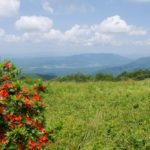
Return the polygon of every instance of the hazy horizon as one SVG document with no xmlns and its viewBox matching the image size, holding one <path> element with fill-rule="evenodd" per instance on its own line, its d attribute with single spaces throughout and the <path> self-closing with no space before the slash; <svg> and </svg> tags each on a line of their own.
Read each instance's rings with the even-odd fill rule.
<svg viewBox="0 0 150 150">
<path fill-rule="evenodd" d="M 96 53 L 92 52 L 94 53 L 90 52 L 86 52 L 88 53 L 78 53 L 70 54 L 54 55 L 18 55 L 20 56 L 16 55 L 1 55 L 0 58 L 5 59 L 14 59 L 29 58 L 52 58 L 59 57 L 57 58 L 62 57 L 67 57 L 79 55 L 94 54 L 109 54 L 116 55 L 127 58 L 135 60 L 140 58 L 149 57 L 150 57 L 150 54 L 137 55 L 133 53 L 134 54 L 125 54 L 113 53 L 109 52 L 111 53 L 107 52 L 109 53 L 101 52 L 94 52 Z"/>
</svg>

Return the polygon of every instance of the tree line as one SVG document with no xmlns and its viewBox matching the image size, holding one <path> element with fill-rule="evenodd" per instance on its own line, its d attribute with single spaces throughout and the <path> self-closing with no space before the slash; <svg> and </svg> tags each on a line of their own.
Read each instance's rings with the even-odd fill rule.
<svg viewBox="0 0 150 150">
<path fill-rule="evenodd" d="M 79 73 L 67 75 L 53 78 L 52 80 L 63 82 L 66 81 L 74 81 L 79 82 L 96 81 L 121 81 L 130 79 L 135 80 L 143 80 L 147 78 L 150 78 L 150 70 L 133 70 L 135 71 L 128 72 L 124 72 L 116 76 L 112 75 L 113 74 L 102 73 L 98 73 L 94 75 L 84 74 Z"/>
</svg>

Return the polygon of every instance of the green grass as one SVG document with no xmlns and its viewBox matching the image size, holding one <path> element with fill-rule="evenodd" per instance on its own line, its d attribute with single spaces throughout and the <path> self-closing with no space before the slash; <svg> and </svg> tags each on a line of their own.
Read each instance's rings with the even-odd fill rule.
<svg viewBox="0 0 150 150">
<path fill-rule="evenodd" d="M 56 82 L 49 82 L 48 89 L 48 93 L 46 96 L 46 103 L 47 107 L 46 118 L 47 127 L 54 128 L 61 123 L 63 124 L 62 130 L 56 135 L 56 140 L 51 146 L 52 150 L 117 150 L 150 150 L 150 80 L 145 80 L 136 82 L 132 81 L 120 82 L 96 82 L 82 83 L 66 82 L 62 83 Z"/>
</svg>

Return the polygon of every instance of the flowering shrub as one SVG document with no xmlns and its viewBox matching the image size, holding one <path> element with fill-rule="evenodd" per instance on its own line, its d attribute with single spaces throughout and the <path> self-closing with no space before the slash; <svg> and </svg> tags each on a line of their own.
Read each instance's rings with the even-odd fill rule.
<svg viewBox="0 0 150 150">
<path fill-rule="evenodd" d="M 33 87 L 29 87 L 24 83 L 17 78 L 20 72 L 20 71 L 16 69 L 15 65 L 7 61 L 4 61 L 0 66 L 0 143 L 2 149 L 7 149 L 22 150 L 26 149 L 33 150 L 39 150 L 45 147 L 48 142 L 49 138 L 48 139 L 48 134 L 44 127 L 44 123 L 45 121 L 43 113 L 44 109 L 44 104 L 42 101 L 42 94 L 45 90 L 45 86 L 44 86 L 40 83 L 33 85 Z"/>
</svg>

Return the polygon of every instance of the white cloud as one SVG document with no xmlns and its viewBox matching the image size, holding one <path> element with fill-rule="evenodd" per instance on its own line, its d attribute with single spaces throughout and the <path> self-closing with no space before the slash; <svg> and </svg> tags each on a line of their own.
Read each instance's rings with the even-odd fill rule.
<svg viewBox="0 0 150 150">
<path fill-rule="evenodd" d="M 52 27 L 53 21 L 47 17 L 41 16 L 21 16 L 19 20 L 16 21 L 15 25 L 18 30 L 28 30 L 33 31 L 31 30 L 35 31 L 34 30 L 40 31 L 44 32 L 42 31 L 47 31 Z"/>
<path fill-rule="evenodd" d="M 132 25 L 130 25 L 124 20 L 119 16 L 115 16 L 109 17 L 104 20 L 100 23 L 89 26 L 85 25 L 81 26 L 82 25 L 75 25 L 71 28 L 65 31 L 62 31 L 58 29 L 51 28 L 52 26 L 52 20 L 46 17 L 29 16 L 31 17 L 23 16 L 17 21 L 16 22 L 16 28 L 19 29 L 24 29 L 25 31 L 26 32 L 19 36 L 11 35 L 6 34 L 4 30 L 0 29 L 0 37 L 4 36 L 5 34 L 5 40 L 15 42 L 19 41 L 26 42 L 24 41 L 35 42 L 43 42 L 53 41 L 57 43 L 74 44 L 83 45 L 87 45 L 89 46 L 99 44 L 106 44 L 117 45 L 115 46 L 131 43 L 133 42 L 135 46 L 134 40 L 138 38 L 147 34 L 147 31 L 136 26 Z"/>
<path fill-rule="evenodd" d="M 49 2 L 47 1 L 46 0 L 43 4 L 43 9 L 48 12 L 51 13 L 55 12 L 54 11 L 52 7 L 51 7 Z"/>
<path fill-rule="evenodd" d="M 111 39 L 112 39 L 110 35 L 102 33 L 96 30 L 94 30 L 90 27 L 88 26 L 84 26 L 76 25 L 71 28 L 72 29 L 67 30 L 64 34 L 64 39 L 65 41 L 69 41 L 75 43 L 80 43 L 84 45 L 92 45 L 98 43 L 110 43 Z"/>
<path fill-rule="evenodd" d="M 17 14 L 18 11 L 20 7 L 20 0 L 0 0 L 0 16 L 2 17 L 7 16 L 11 16 Z"/>
<path fill-rule="evenodd" d="M 98 43 L 112 43 L 112 37 L 111 35 L 98 32 L 95 29 L 95 31 L 91 28 L 87 26 L 74 25 L 71 29 L 64 31 L 66 32 L 59 31 L 61 30 L 51 29 L 50 31 L 46 32 L 27 32 L 22 35 L 22 41 L 30 41 L 37 42 L 48 41 L 50 40 L 55 41 L 61 43 L 79 44 L 84 45 L 92 45 Z"/>
<path fill-rule="evenodd" d="M 147 33 L 147 31 L 133 26 L 133 28 L 131 25 L 130 31 L 127 33 L 130 35 L 136 35 L 134 36 L 138 35 L 136 36 L 140 35 L 138 36 L 142 35 L 146 35 Z"/>
<path fill-rule="evenodd" d="M 104 32 L 127 32 L 131 29 L 130 28 L 125 21 L 120 18 L 120 16 L 114 16 L 110 17 L 101 22 L 101 24 L 99 26 L 100 30 L 102 30 Z"/>
<path fill-rule="evenodd" d="M 146 31 L 142 29 L 137 28 L 137 27 L 132 25 L 128 25 L 126 21 L 123 20 L 120 16 L 116 15 L 116 16 L 109 17 L 103 21 L 98 25 L 97 25 L 94 27 L 98 29 L 96 30 L 99 30 L 103 32 L 119 33 L 126 33 L 130 35 L 145 35 L 146 33 Z"/>
<path fill-rule="evenodd" d="M 55 40 L 63 41 L 64 37 L 63 33 L 59 30 L 53 29 L 52 28 L 49 32 L 44 34 L 44 36 L 46 39 Z"/>
</svg>

